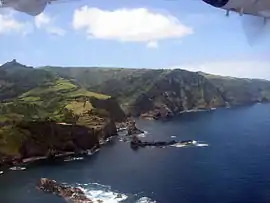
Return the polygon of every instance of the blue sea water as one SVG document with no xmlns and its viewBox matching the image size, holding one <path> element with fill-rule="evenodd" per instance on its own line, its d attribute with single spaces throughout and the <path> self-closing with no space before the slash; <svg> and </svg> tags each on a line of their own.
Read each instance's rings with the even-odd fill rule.
<svg viewBox="0 0 270 203">
<path fill-rule="evenodd" d="M 257 104 L 256 105 L 226 109 L 218 109 L 214 111 L 183 114 L 176 118 L 166 121 L 153 121 L 137 120 L 138 127 L 146 131 L 144 140 L 180 140 L 193 139 L 209 144 L 209 147 L 191 147 L 143 148 L 135 151 L 131 149 L 129 143 L 116 140 L 106 145 L 96 154 L 85 159 L 72 162 L 65 162 L 61 160 L 53 163 L 47 162 L 31 165 L 24 171 L 5 171 L 0 177 L 0 203 L 60 203 L 65 201 L 54 195 L 42 193 L 34 187 L 41 177 L 48 177 L 67 184 L 79 186 L 85 190 L 89 196 L 102 199 L 106 202 L 115 202 L 116 193 L 122 194 L 123 199 L 127 198 L 122 202 L 150 202 L 150 200 L 162 203 L 198 203 L 202 202 L 211 203 L 270 203 L 270 104 Z"/>
</svg>

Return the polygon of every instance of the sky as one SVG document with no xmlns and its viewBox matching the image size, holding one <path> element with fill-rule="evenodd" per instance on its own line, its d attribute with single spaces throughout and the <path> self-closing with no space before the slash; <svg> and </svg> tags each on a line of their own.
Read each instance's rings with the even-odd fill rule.
<svg viewBox="0 0 270 203">
<path fill-rule="evenodd" d="M 9 9 L 0 9 L 0 65 L 15 58 L 18 62 L 36 67 L 45 65 L 86 67 L 95 66 L 138 68 L 180 68 L 193 71 L 202 71 L 210 73 L 229 76 L 270 79 L 270 40 L 265 37 L 252 44 L 243 29 L 247 18 L 243 18 L 236 14 L 232 14 L 228 17 L 225 16 L 225 11 L 212 7 L 201 0 L 89 0 L 59 0 L 59 3 L 52 4 L 46 7 L 44 12 L 35 17 Z"/>
</svg>

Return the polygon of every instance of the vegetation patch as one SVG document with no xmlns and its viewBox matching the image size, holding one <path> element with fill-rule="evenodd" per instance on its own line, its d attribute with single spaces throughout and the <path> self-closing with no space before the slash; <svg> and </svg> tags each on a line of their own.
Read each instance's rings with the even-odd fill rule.
<svg viewBox="0 0 270 203">
<path fill-rule="evenodd" d="M 79 89 L 70 92 L 66 95 L 71 98 L 82 97 L 94 97 L 100 99 L 109 99 L 110 97 L 110 96 L 103 94 L 98 93 L 89 91 L 85 89 L 81 89 L 83 88 Z"/>
<path fill-rule="evenodd" d="M 15 156 L 20 154 L 20 150 L 23 143 L 27 138 L 30 134 L 29 131 L 25 130 L 24 130 L 13 125 L 9 125 L 0 128 L 0 153 L 9 155 L 13 155 Z"/>
<path fill-rule="evenodd" d="M 86 113 L 92 109 L 93 108 L 92 104 L 88 101 L 83 102 L 81 101 L 73 101 L 69 103 L 66 107 L 67 109 L 72 110 L 75 114 L 80 115 Z"/>
</svg>

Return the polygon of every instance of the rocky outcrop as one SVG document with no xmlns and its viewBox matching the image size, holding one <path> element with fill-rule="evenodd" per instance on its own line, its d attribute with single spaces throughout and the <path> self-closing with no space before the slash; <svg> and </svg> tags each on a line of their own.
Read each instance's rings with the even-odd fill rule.
<svg viewBox="0 0 270 203">
<path fill-rule="evenodd" d="M 156 120 L 165 119 L 173 117 L 176 113 L 172 112 L 168 107 L 164 106 L 165 107 L 157 107 L 153 110 L 151 110 L 148 112 L 141 114 L 141 117 L 145 119 L 152 120 Z"/>
<path fill-rule="evenodd" d="M 55 180 L 51 180 L 46 178 L 41 178 L 39 182 L 37 187 L 42 191 L 47 193 L 51 193 L 59 196 L 63 198 L 68 202 L 77 203 L 93 203 L 93 201 L 87 197 L 83 191 L 79 188 L 74 187 L 66 186 L 62 184 L 57 183 Z"/>
<path fill-rule="evenodd" d="M 136 127 L 136 122 L 132 120 L 130 121 L 128 121 L 127 124 L 127 134 L 130 135 L 134 135 L 143 133 L 145 132 L 141 130 Z"/>
<path fill-rule="evenodd" d="M 193 143 L 197 141 L 191 140 L 182 141 L 178 142 L 174 140 L 168 141 L 155 141 L 151 142 L 147 141 L 141 141 L 137 136 L 133 136 L 131 141 L 130 144 L 132 148 L 144 147 L 148 146 L 163 147 L 170 146 L 175 144 L 190 145 L 195 144 Z"/>
<path fill-rule="evenodd" d="M 141 140 L 136 137 L 138 136 L 134 136 L 133 135 L 132 140 L 130 143 L 132 147 L 139 147 L 154 146 L 160 147 L 165 146 L 169 146 L 177 143 L 178 142 L 174 140 L 166 142 L 167 141 L 159 141 L 153 142 L 141 141 Z"/>
<path fill-rule="evenodd" d="M 106 125 L 105 123 L 102 127 L 98 128 L 95 129 L 95 135 L 101 140 L 105 140 L 110 137 L 117 135 L 117 129 L 115 124 L 112 120 L 108 119 L 110 120 L 107 120 Z"/>
</svg>

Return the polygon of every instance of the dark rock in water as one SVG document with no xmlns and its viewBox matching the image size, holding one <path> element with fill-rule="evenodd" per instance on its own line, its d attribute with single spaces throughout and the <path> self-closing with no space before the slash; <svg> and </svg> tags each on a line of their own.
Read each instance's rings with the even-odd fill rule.
<svg viewBox="0 0 270 203">
<path fill-rule="evenodd" d="M 131 143 L 130 143 L 132 148 L 140 147 L 153 146 L 161 147 L 164 146 L 168 146 L 178 143 L 178 142 L 174 140 L 166 142 L 166 141 L 149 142 L 144 141 L 146 142 L 144 142 L 137 138 L 137 136 L 133 136 L 132 139 Z"/>
<path fill-rule="evenodd" d="M 81 189 L 75 187 L 65 186 L 56 182 L 55 180 L 51 180 L 46 178 L 41 178 L 39 184 L 38 183 L 38 188 L 43 191 L 48 193 L 52 193 L 57 195 L 65 199 L 66 201 L 76 203 L 93 203 L 93 201 L 87 197 Z"/>
<path fill-rule="evenodd" d="M 145 132 L 141 130 L 136 127 L 136 125 L 135 121 L 130 121 L 127 125 L 127 126 L 128 135 L 134 135 L 143 133 Z"/>
<path fill-rule="evenodd" d="M 174 140 L 168 141 L 159 141 L 153 142 L 141 141 L 138 137 L 134 135 L 132 138 L 130 145 L 131 143 L 131 148 L 133 149 L 137 149 L 139 147 L 154 146 L 159 147 L 163 147 L 173 145 L 179 143 L 179 144 L 188 145 L 192 145 L 196 143 L 196 141 L 194 140 L 187 140 L 178 142 Z"/>
</svg>

